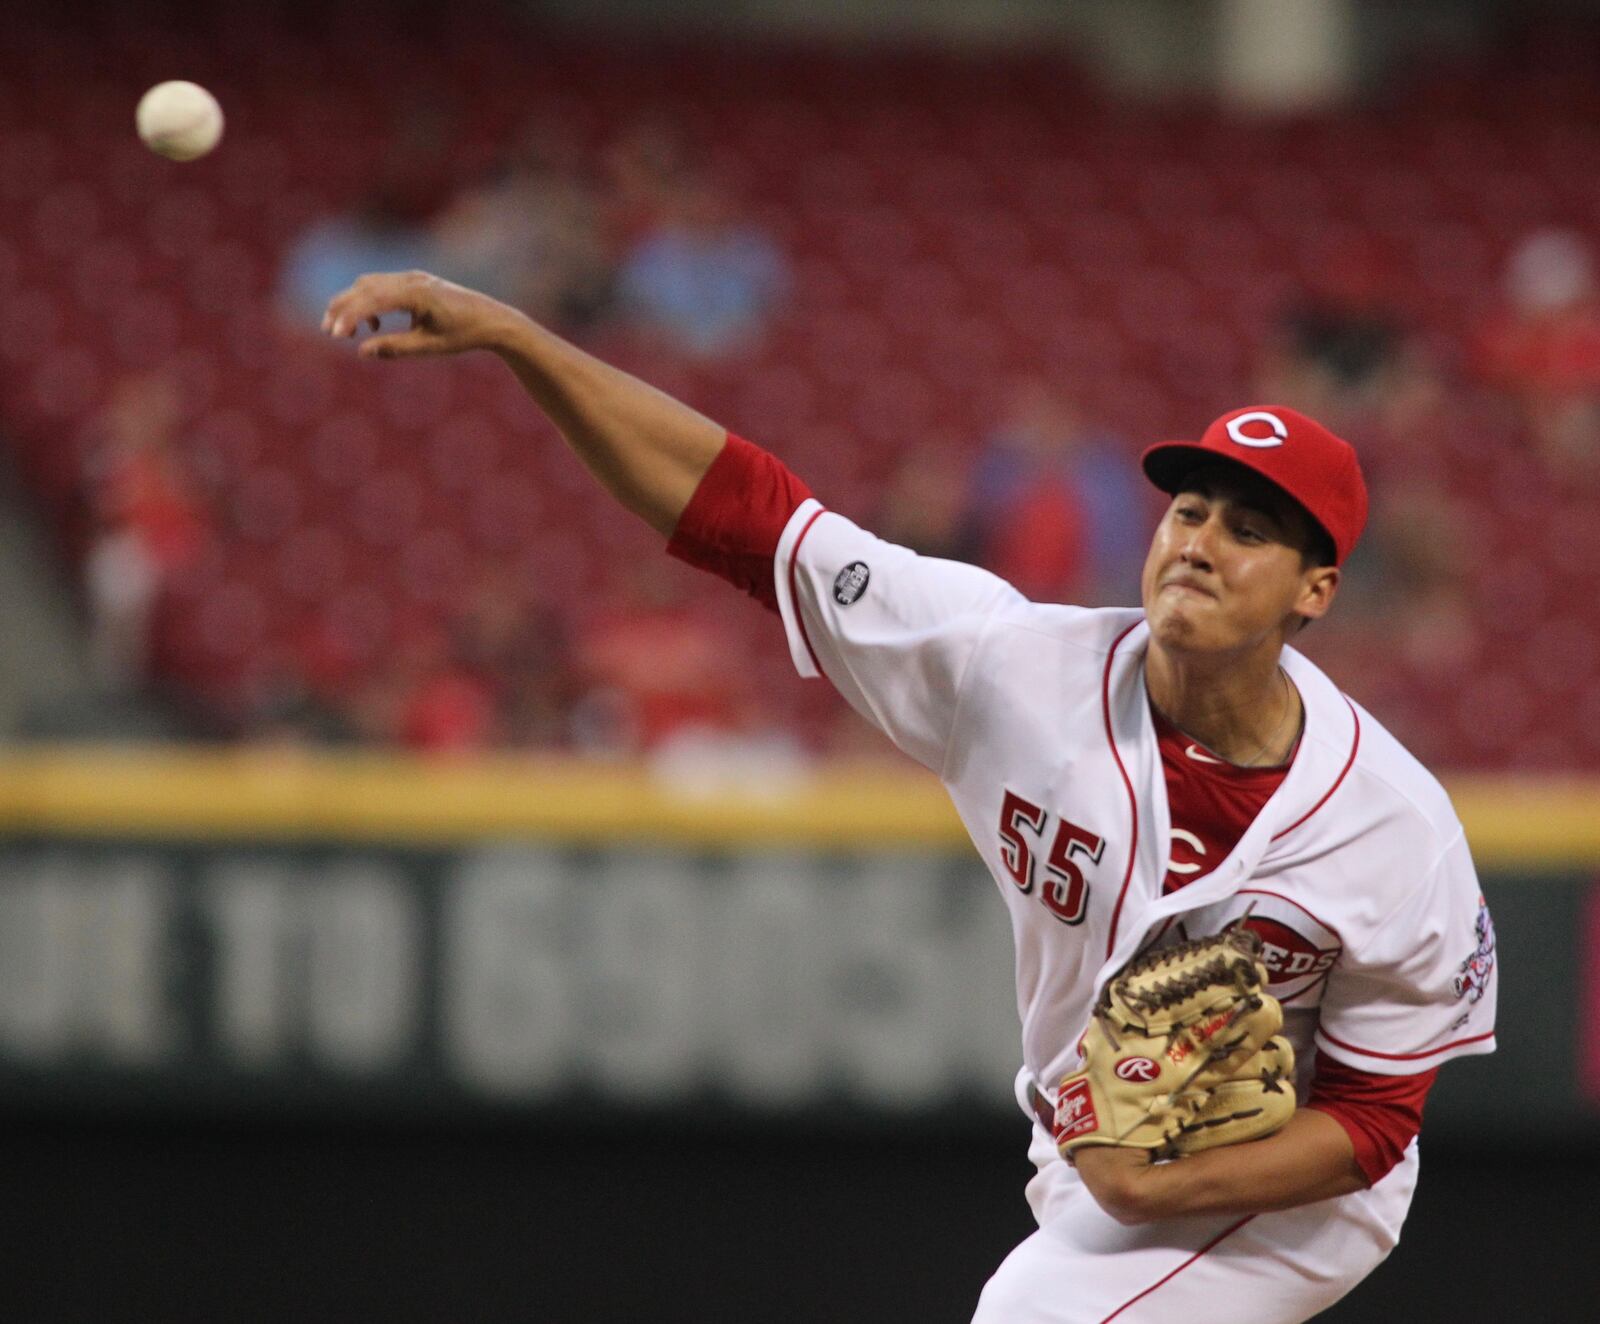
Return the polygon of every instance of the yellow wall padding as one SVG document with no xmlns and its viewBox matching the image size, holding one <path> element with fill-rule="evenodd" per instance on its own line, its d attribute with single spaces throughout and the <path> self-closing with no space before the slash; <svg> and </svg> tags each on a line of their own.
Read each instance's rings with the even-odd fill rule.
<svg viewBox="0 0 1600 1324">
<path fill-rule="evenodd" d="M 747 777 L 728 782 L 653 775 L 645 766 L 544 758 L 421 759 L 317 751 L 24 748 L 0 756 L 0 834 L 23 836 L 190 840 L 320 840 L 451 845 L 494 838 L 587 842 L 649 841 L 708 847 L 759 844 L 859 849 L 966 846 L 966 835 L 935 779 L 909 765 L 830 766 L 810 775 L 762 784 Z M 1582 867 L 1600 864 L 1600 780 L 1466 777 L 1447 780 L 1480 866 L 1504 869 Z"/>
</svg>

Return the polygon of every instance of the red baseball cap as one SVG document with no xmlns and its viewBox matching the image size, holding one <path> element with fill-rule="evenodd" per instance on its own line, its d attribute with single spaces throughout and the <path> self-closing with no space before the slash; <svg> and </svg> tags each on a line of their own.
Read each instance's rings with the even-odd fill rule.
<svg viewBox="0 0 1600 1324">
<path fill-rule="evenodd" d="M 1162 442 L 1145 449 L 1141 460 L 1147 477 L 1161 490 L 1175 494 L 1195 467 L 1216 456 L 1252 469 L 1294 498 L 1329 536 L 1335 548 L 1336 564 L 1343 564 L 1359 538 L 1368 517 L 1368 493 L 1354 447 L 1312 419 L 1290 408 L 1268 405 L 1254 405 L 1228 412 L 1210 424 L 1199 441 Z"/>
</svg>

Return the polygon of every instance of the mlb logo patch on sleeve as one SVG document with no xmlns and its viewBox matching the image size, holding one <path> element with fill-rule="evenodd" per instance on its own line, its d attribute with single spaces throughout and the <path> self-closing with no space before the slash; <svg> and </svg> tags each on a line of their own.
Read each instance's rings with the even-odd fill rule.
<svg viewBox="0 0 1600 1324">
<path fill-rule="evenodd" d="M 833 585 L 832 594 L 836 603 L 842 607 L 851 605 L 861 598 L 867 589 L 870 577 L 869 567 L 863 562 L 856 561 L 849 564 L 836 575 Z"/>
</svg>

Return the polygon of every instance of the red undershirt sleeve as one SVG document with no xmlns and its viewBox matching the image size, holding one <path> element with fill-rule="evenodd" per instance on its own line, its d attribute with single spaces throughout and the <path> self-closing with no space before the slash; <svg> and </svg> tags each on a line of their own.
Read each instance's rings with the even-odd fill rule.
<svg viewBox="0 0 1600 1324">
<path fill-rule="evenodd" d="M 812 495 L 806 484 L 769 452 L 730 433 L 724 446 L 700 482 L 678 522 L 667 548 L 669 554 L 699 569 L 718 575 L 774 612 L 778 611 L 772 562 L 782 533 L 792 513 Z"/>
<path fill-rule="evenodd" d="M 1437 1076 L 1438 1068 L 1414 1075 L 1388 1076 L 1360 1070 L 1318 1053 L 1307 1106 L 1328 1114 L 1346 1130 L 1354 1144 L 1356 1160 L 1370 1186 L 1376 1183 L 1400 1161 L 1408 1144 L 1419 1133 L 1425 1099 Z"/>
</svg>

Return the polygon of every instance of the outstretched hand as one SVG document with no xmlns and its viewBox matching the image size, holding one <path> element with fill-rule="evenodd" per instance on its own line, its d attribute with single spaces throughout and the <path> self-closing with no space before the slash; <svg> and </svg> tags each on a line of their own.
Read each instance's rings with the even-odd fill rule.
<svg viewBox="0 0 1600 1324">
<path fill-rule="evenodd" d="M 371 336 L 358 347 L 362 357 L 383 358 L 454 354 L 473 349 L 494 348 L 502 342 L 506 331 L 522 315 L 490 297 L 421 271 L 364 275 L 330 301 L 322 322 L 322 331 L 336 338 L 353 337 L 363 325 L 377 333 L 381 316 L 395 311 L 408 313 L 412 322 L 409 329 Z"/>
<path fill-rule="evenodd" d="M 387 359 L 447 355 L 485 348 L 500 358 L 601 484 L 624 506 L 669 539 L 698 485 L 726 443 L 727 431 L 695 411 L 570 344 L 503 302 L 420 271 L 364 275 L 330 301 L 321 326 L 330 337 L 350 338 L 366 326 L 374 332 L 359 345 L 361 357 Z M 411 325 L 398 331 L 380 331 L 380 318 L 403 311 Z"/>
</svg>

